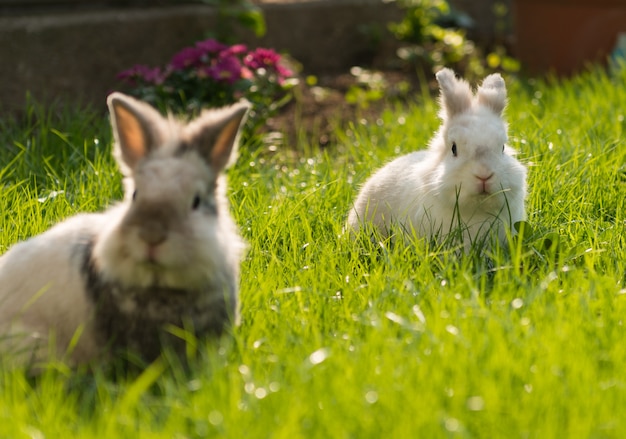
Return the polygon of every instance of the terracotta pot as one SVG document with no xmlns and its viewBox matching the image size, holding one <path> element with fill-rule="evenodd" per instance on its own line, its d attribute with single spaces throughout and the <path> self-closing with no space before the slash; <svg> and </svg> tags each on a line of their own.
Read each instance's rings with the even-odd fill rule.
<svg viewBox="0 0 626 439">
<path fill-rule="evenodd" d="M 514 0 L 513 11 L 515 30 L 515 55 L 529 73 L 536 74 L 551 72 L 560 75 L 570 75 L 581 70 L 591 63 L 606 63 L 607 58 L 615 46 L 619 33 L 626 33 L 626 0 Z"/>
</svg>

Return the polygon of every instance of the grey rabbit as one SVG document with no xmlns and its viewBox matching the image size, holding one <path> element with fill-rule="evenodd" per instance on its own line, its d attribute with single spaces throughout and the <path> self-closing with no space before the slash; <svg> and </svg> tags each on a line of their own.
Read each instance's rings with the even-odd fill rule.
<svg viewBox="0 0 626 439">
<path fill-rule="evenodd" d="M 149 362 L 160 354 L 163 341 L 172 342 L 180 351 L 183 341 L 171 333 L 172 326 L 191 330 L 197 335 L 222 333 L 229 322 L 238 320 L 238 297 L 239 267 L 245 245 L 230 214 L 226 194 L 226 181 L 223 171 L 235 157 L 240 129 L 250 106 L 245 102 L 215 110 L 206 110 L 189 123 L 164 117 L 148 104 L 117 92 L 110 95 L 107 100 L 115 142 L 114 155 L 125 178 L 125 199 L 102 213 L 80 214 L 60 223 L 42 234 L 15 245 L 0 258 L 0 350 L 17 362 L 39 363 L 53 356 L 64 358 L 71 364 L 80 364 L 130 351 Z"/>
</svg>

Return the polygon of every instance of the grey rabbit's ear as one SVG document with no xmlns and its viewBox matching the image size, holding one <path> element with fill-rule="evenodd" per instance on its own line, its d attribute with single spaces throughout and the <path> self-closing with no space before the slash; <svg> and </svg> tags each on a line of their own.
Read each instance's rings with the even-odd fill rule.
<svg viewBox="0 0 626 439">
<path fill-rule="evenodd" d="M 436 78 L 439 84 L 441 92 L 441 104 L 445 116 L 449 118 L 468 110 L 471 106 L 473 96 L 468 83 L 461 79 L 456 78 L 454 73 L 451 69 L 445 68 L 436 73 Z"/>
<path fill-rule="evenodd" d="M 231 106 L 216 110 L 207 110 L 185 128 L 188 140 L 213 169 L 218 172 L 229 166 L 235 159 L 239 134 L 247 113 L 251 105 L 245 100 Z"/>
<path fill-rule="evenodd" d="M 477 91 L 477 95 L 479 104 L 486 106 L 492 109 L 496 114 L 500 115 L 506 106 L 506 101 L 507 93 L 505 83 L 500 74 L 496 73 L 488 76 L 484 79 L 482 84 Z"/>
<path fill-rule="evenodd" d="M 107 97 L 107 102 L 111 116 L 111 123 L 115 141 L 115 155 L 121 167 L 132 171 L 139 160 L 143 158 L 163 141 L 165 120 L 157 110 L 145 103 L 117 91 Z"/>
</svg>

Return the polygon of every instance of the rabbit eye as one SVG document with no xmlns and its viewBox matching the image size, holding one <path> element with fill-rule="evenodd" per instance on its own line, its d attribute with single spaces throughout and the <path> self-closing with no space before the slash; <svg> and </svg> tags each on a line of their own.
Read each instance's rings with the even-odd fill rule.
<svg viewBox="0 0 626 439">
<path fill-rule="evenodd" d="M 134 190 L 132 196 L 132 197 L 133 202 L 136 198 L 137 194 L 137 190 Z"/>
<path fill-rule="evenodd" d="M 503 144 L 502 149 L 503 154 L 505 150 L 505 145 Z"/>
<path fill-rule="evenodd" d="M 195 195 L 192 202 L 192 209 L 195 210 L 200 206 L 201 200 L 199 195 Z"/>
<path fill-rule="evenodd" d="M 454 157 L 458 156 L 457 155 L 457 147 L 455 142 L 453 142 L 452 147 L 452 152 Z"/>
</svg>

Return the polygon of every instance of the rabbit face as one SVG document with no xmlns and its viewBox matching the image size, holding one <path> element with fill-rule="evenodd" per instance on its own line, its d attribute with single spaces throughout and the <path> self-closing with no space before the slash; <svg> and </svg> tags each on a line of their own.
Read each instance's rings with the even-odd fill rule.
<svg viewBox="0 0 626 439">
<path fill-rule="evenodd" d="M 446 177 L 441 180 L 442 190 L 453 204 L 457 197 L 462 204 L 469 202 L 490 204 L 502 197 L 496 196 L 510 189 L 511 183 L 508 179 L 506 173 L 510 164 L 505 145 L 507 140 L 506 127 L 500 118 L 484 109 L 479 109 L 480 114 L 468 113 L 457 116 L 454 121 L 448 129 L 444 129 L 442 150 L 443 158 L 443 173 Z"/>
<path fill-rule="evenodd" d="M 111 101 L 118 160 L 127 177 L 126 188 L 127 196 L 118 216 L 98 238 L 93 251 L 95 263 L 106 281 L 134 287 L 158 287 L 178 289 L 198 289 L 210 284 L 233 283 L 226 277 L 235 271 L 242 244 L 228 210 L 228 205 L 224 192 L 225 178 L 221 172 L 231 160 L 239 128 L 249 106 L 241 104 L 227 110 L 204 113 L 190 124 L 184 125 L 163 118 L 151 107 L 117 94 Z"/>
<path fill-rule="evenodd" d="M 218 225 L 215 191 L 216 180 L 209 168 L 193 153 L 188 153 L 189 157 L 156 159 L 138 165 L 134 177 L 135 188 L 127 212 L 121 219 L 118 227 L 112 231 L 113 236 L 103 240 L 103 249 L 107 260 L 119 261 L 112 265 L 113 277 L 121 280 L 125 283 L 140 286 L 158 285 L 173 288 L 185 288 L 197 286 L 208 281 L 202 277 L 207 268 L 199 269 L 202 265 L 216 268 L 212 249 L 220 248 L 212 242 Z"/>
</svg>

